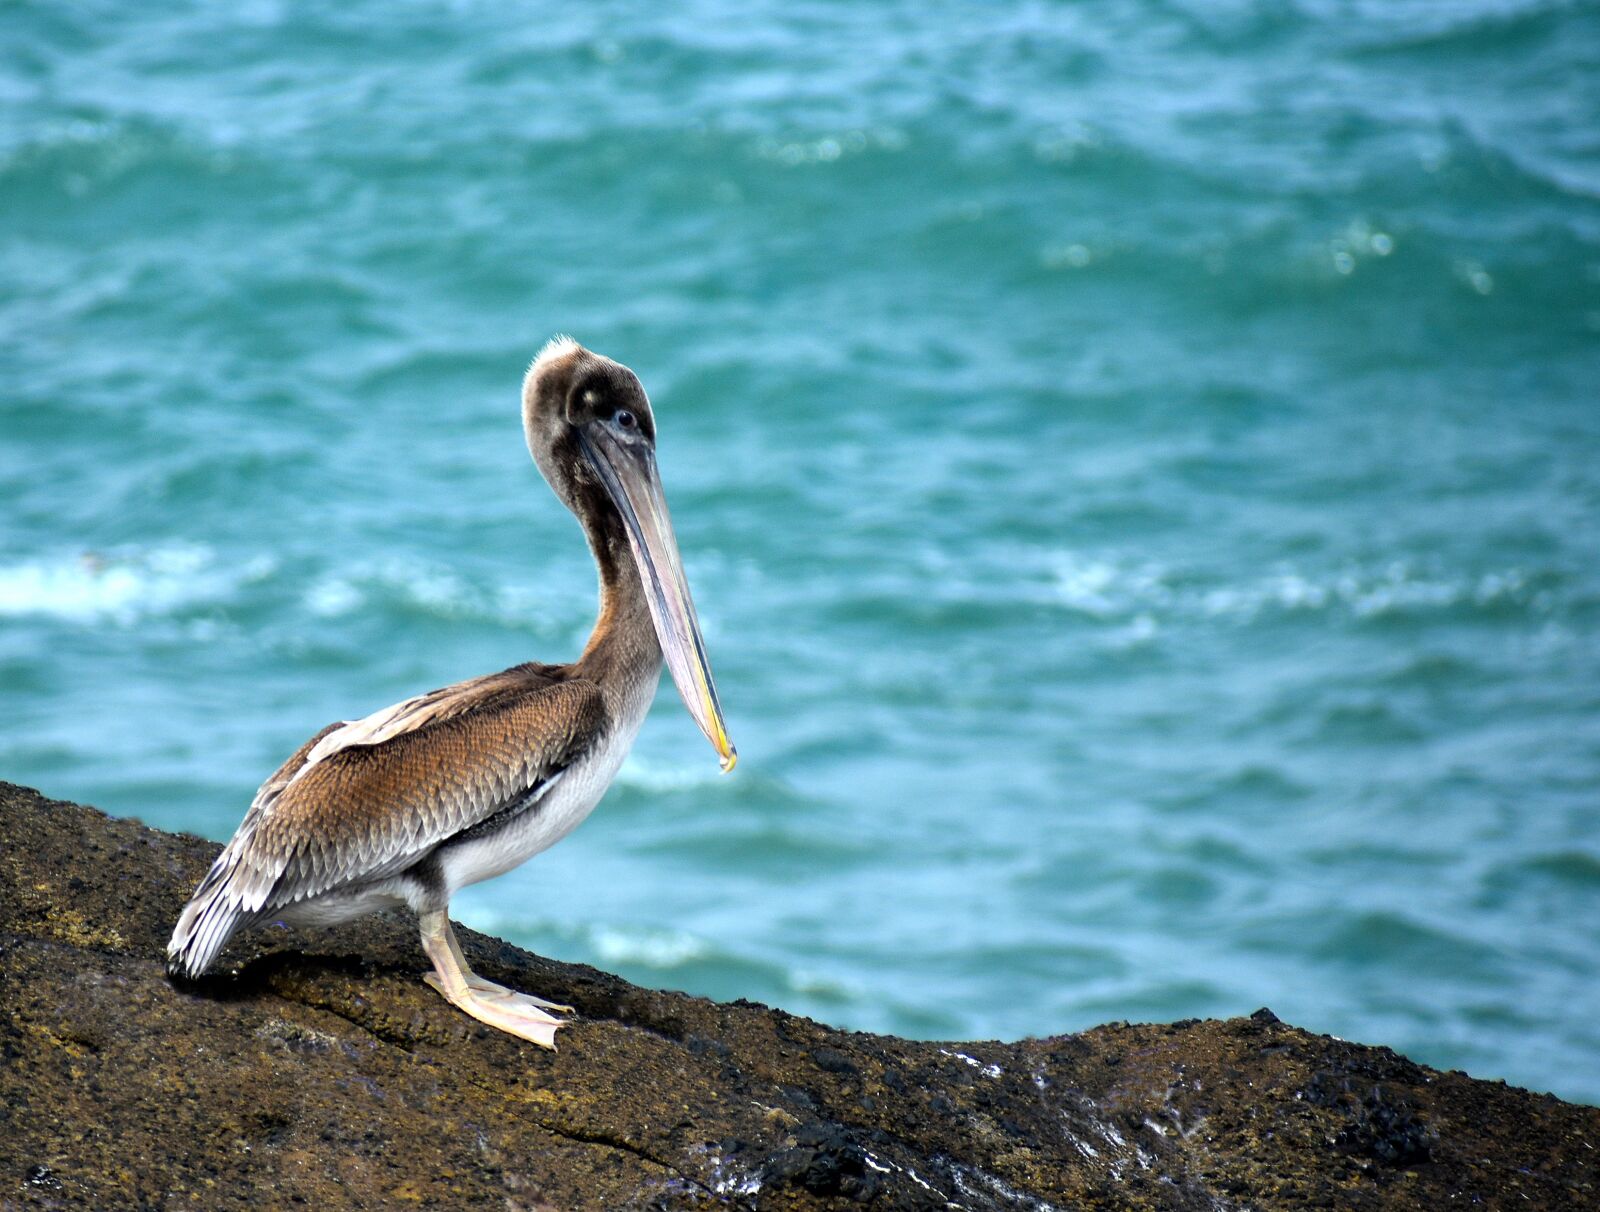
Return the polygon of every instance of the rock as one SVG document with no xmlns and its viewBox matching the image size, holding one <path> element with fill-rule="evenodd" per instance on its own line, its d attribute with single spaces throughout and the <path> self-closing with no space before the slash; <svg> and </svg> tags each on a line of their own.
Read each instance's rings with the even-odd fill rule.
<svg viewBox="0 0 1600 1212">
<path fill-rule="evenodd" d="M 1110 1025 L 1077 1035 L 1008 1043 L 935 1044 L 839 1031 L 781 1011 L 638 988 L 595 969 L 552 962 L 463 930 L 471 963 L 489 977 L 578 1007 L 554 1054 L 476 1025 L 420 983 L 424 964 L 411 922 L 380 917 L 321 934 L 270 929 L 234 943 L 220 972 L 181 989 L 165 977 L 161 954 L 173 920 L 217 848 L 0 783 L 0 1208 L 492 1207 L 510 1209 L 1277 1209 L 1594 1208 L 1600 1205 L 1600 1110 L 1420 1066 L 1392 1052 L 1308 1034 L 1263 1009 L 1244 1019 L 1150 1026 Z"/>
</svg>

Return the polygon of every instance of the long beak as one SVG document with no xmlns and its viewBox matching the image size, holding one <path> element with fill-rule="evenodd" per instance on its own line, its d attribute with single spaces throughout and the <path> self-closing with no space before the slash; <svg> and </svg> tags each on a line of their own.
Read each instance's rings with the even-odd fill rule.
<svg viewBox="0 0 1600 1212">
<path fill-rule="evenodd" d="M 643 443 L 622 443 L 598 426 L 580 432 L 580 447 L 585 458 L 597 474 L 625 522 L 629 541 L 645 589 L 652 620 L 670 672 L 692 717 L 719 754 L 723 772 L 732 771 L 738 756 L 728 736 L 692 598 L 686 581 L 652 449 Z"/>
</svg>

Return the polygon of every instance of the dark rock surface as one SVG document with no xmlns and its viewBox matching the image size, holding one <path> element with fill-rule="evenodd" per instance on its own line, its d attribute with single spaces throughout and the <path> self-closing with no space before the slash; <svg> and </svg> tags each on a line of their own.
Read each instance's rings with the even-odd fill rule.
<svg viewBox="0 0 1600 1212">
<path fill-rule="evenodd" d="M 1109 1025 L 1078 1035 L 1010 1043 L 937 1044 L 842 1032 L 768 1008 L 641 989 L 596 970 L 551 962 L 464 931 L 471 962 L 488 977 L 577 1006 L 580 1016 L 552 1054 L 476 1025 L 420 982 L 424 962 L 410 922 L 377 918 L 319 935 L 268 930 L 233 945 L 221 972 L 183 990 L 167 982 L 160 957 L 172 920 L 217 848 L 0 783 L 0 1208 L 381 1208 L 629 1209 L 729 1208 L 1017 1209 L 1441 1208 L 1592 1209 L 1600 1207 L 1600 1110 L 1417 1065 L 1390 1051 L 1307 1034 L 1262 1011 L 1248 1018 L 1151 1026 Z"/>
</svg>

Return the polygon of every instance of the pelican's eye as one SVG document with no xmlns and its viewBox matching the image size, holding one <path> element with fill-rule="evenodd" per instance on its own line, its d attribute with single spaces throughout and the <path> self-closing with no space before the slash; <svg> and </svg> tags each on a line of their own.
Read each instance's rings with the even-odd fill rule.
<svg viewBox="0 0 1600 1212">
<path fill-rule="evenodd" d="M 614 423 L 620 428 L 627 431 L 634 431 L 638 425 L 637 417 L 631 410 L 621 409 L 613 416 Z"/>
</svg>

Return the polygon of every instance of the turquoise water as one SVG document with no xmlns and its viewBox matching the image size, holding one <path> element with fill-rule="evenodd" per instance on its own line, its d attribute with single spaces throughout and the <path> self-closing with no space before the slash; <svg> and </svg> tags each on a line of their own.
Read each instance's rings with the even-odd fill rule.
<svg viewBox="0 0 1600 1212">
<path fill-rule="evenodd" d="M 1565 3 L 1244 3 L 625 5 L 60 4 L 8 5 L 0 58 L 0 775 L 162 826 L 227 837 L 260 780 L 314 728 L 469 674 L 575 655 L 593 615 L 594 580 L 580 536 L 528 464 L 516 415 L 520 371 L 560 329 L 637 368 L 656 401 L 667 487 L 741 762 L 726 779 L 668 687 L 608 801 L 572 839 L 456 903 L 468 924 L 651 984 L 767 1000 L 838 1024 L 924 1036 L 1004 1036 L 1271 1008 L 1293 1022 L 1580 1099 L 1600 1101 L 1600 9 Z"/>
</svg>

